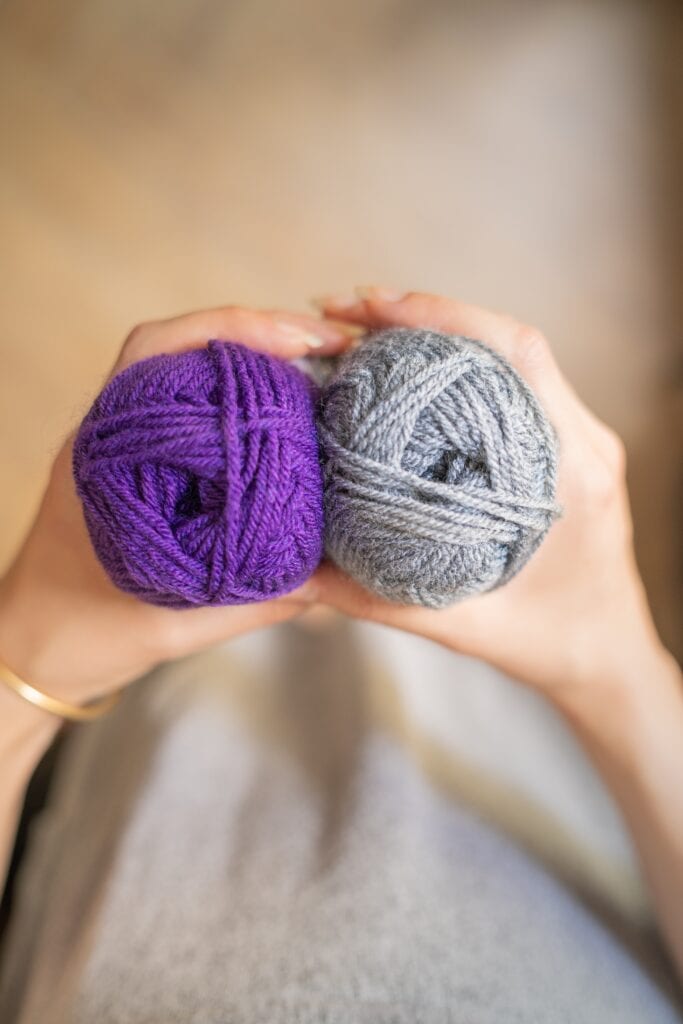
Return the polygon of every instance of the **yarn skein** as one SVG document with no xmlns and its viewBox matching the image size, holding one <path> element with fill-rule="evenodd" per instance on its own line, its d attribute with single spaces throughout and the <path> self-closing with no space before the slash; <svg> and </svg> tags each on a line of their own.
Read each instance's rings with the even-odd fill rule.
<svg viewBox="0 0 683 1024">
<path fill-rule="evenodd" d="M 121 589 L 153 604 L 174 607 L 242 604 L 278 597 L 296 588 L 312 574 L 323 554 L 322 478 L 315 421 L 316 388 L 295 366 L 232 342 L 211 341 L 206 348 L 180 354 L 155 356 L 128 367 L 106 385 L 81 424 L 73 449 L 74 478 L 95 552 L 112 581 Z"/>
<path fill-rule="evenodd" d="M 555 502 L 558 455 L 556 435 L 531 390 L 506 360 L 479 341 L 422 329 L 392 328 L 372 332 L 361 345 L 344 356 L 322 393 L 319 427 L 324 457 L 326 552 L 336 564 L 368 589 L 394 602 L 440 608 L 473 594 L 490 590 L 508 582 L 534 554 L 560 510 Z"/>
</svg>

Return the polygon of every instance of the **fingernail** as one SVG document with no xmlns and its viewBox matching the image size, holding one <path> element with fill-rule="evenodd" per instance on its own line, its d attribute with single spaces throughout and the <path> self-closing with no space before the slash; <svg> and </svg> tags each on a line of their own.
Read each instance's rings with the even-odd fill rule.
<svg viewBox="0 0 683 1024">
<path fill-rule="evenodd" d="M 332 306 L 339 309 L 349 308 L 357 303 L 356 296 L 346 294 L 344 295 L 326 295 L 314 297 L 310 299 L 311 304 L 323 312 L 327 307 Z"/>
<path fill-rule="evenodd" d="M 339 322 L 330 322 L 336 331 L 337 329 L 341 337 L 359 338 L 367 332 L 367 328 L 363 326 L 354 324 L 347 324 Z"/>
<path fill-rule="evenodd" d="M 377 300 L 389 302 L 396 302 L 400 301 L 406 297 L 407 292 L 394 289 L 377 286 L 358 286 L 356 289 L 356 295 L 361 299 Z"/>
<path fill-rule="evenodd" d="M 280 331 L 294 341 L 311 349 L 319 349 L 325 345 L 326 339 L 294 324 L 278 321 L 278 326 Z"/>
</svg>

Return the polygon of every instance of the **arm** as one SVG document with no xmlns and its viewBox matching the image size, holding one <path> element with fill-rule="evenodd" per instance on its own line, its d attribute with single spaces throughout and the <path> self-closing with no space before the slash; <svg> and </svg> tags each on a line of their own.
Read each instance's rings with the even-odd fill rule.
<svg viewBox="0 0 683 1024">
<path fill-rule="evenodd" d="M 50 720 L 28 704 L 19 708 L 19 699 L 3 688 L 0 693 L 0 776 L 3 780 L 0 804 L 0 878 L 4 879 L 9 865 L 9 860 L 21 810 L 25 791 L 35 767 L 57 732 L 59 726 L 58 719 Z"/>
<path fill-rule="evenodd" d="M 596 681 L 593 694 L 583 693 L 563 702 L 560 708 L 609 788 L 631 833 L 662 932 L 679 971 L 683 978 L 683 688 L 680 670 L 674 660 L 662 648 L 639 652 L 642 660 L 636 660 L 613 680 L 607 675 Z"/>
<path fill-rule="evenodd" d="M 69 704 L 83 704 L 118 689 L 159 663 L 299 614 L 310 602 L 313 589 L 306 586 L 282 599 L 239 607 L 200 608 L 178 611 L 147 605 L 116 589 L 99 565 L 92 550 L 71 474 L 71 443 L 69 439 L 56 458 L 38 515 L 12 567 L 0 584 L 0 660 L 25 681 Z M 113 372 L 148 356 L 202 346 L 213 338 L 226 338 L 288 359 L 302 356 L 313 348 L 322 355 L 337 352 L 358 332 L 351 326 L 323 321 L 308 315 L 227 307 L 142 325 L 133 330 L 123 347 Z M 29 704 L 0 683 L 0 881 L 4 879 L 24 792 L 33 769 L 59 729 L 59 719 Z"/>
<path fill-rule="evenodd" d="M 318 302 L 325 314 L 370 327 L 423 326 L 480 339 L 507 358 L 533 389 L 557 430 L 560 446 L 558 497 L 564 512 L 528 565 L 503 588 L 471 598 L 442 611 L 391 605 L 371 595 L 330 567 L 324 569 L 320 582 L 325 600 L 342 611 L 420 634 L 467 655 L 481 658 L 537 690 L 551 701 L 569 723 L 611 791 L 632 834 L 662 932 L 683 978 L 683 690 L 679 669 L 657 636 L 635 561 L 622 441 L 584 406 L 563 377 L 542 334 L 505 316 L 440 297 L 412 292 L 403 295 L 369 287 L 348 301 L 326 298 Z"/>
</svg>

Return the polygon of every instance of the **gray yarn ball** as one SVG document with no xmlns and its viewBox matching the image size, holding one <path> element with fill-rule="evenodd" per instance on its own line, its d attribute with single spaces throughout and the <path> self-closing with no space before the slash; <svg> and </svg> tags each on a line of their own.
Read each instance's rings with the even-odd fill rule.
<svg viewBox="0 0 683 1024">
<path fill-rule="evenodd" d="M 503 585 L 522 568 L 540 544 L 559 512 L 555 499 L 558 456 L 556 434 L 528 386 L 506 360 L 479 341 L 413 328 L 392 328 L 371 333 L 363 343 L 343 357 L 323 391 L 319 426 L 325 469 L 326 551 L 335 564 L 370 590 L 394 602 L 440 608 L 472 594 Z"/>
</svg>

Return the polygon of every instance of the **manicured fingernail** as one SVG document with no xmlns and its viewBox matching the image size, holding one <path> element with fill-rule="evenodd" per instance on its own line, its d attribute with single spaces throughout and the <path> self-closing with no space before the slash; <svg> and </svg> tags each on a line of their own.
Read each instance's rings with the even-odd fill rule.
<svg viewBox="0 0 683 1024">
<path fill-rule="evenodd" d="M 343 309 L 351 307 L 357 303 L 356 297 L 352 295 L 324 295 L 311 298 L 310 303 L 323 312 L 329 306 L 339 309 Z"/>
<path fill-rule="evenodd" d="M 400 301 L 406 297 L 407 293 L 394 289 L 377 286 L 360 286 L 356 288 L 356 295 L 361 299 L 377 300 L 389 302 L 396 302 Z"/>
<path fill-rule="evenodd" d="M 322 347 L 326 344 L 326 339 L 318 335 L 299 326 L 290 323 L 279 321 L 278 326 L 280 331 L 294 341 L 311 349 L 318 349 Z"/>
</svg>

